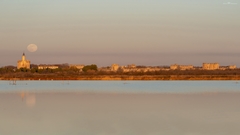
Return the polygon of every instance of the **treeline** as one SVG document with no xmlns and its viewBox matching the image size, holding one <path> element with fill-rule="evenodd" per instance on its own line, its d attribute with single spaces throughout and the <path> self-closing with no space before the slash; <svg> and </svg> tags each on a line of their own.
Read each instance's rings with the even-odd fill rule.
<svg viewBox="0 0 240 135">
<path fill-rule="evenodd" d="M 236 69 L 232 70 L 228 69 L 229 70 L 202 70 L 198 69 L 192 70 L 166 70 L 147 72 L 124 72 L 120 70 L 116 72 L 110 71 L 98 71 L 98 69 L 96 65 L 87 65 L 81 70 L 78 69 L 73 67 L 70 68 L 68 67 L 53 69 L 48 69 L 50 68 L 45 69 L 41 69 L 35 68 L 27 69 L 25 68 L 17 69 L 13 67 L 6 67 L 0 68 L 0 75 L 2 76 L 8 74 L 28 74 L 26 73 L 33 74 L 42 74 L 61 75 L 67 75 L 71 76 L 86 75 L 240 75 L 240 69 Z"/>
</svg>

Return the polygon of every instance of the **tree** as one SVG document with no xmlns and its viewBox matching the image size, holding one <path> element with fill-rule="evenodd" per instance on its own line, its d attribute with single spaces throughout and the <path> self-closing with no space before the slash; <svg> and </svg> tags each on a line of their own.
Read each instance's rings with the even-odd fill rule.
<svg viewBox="0 0 240 135">
<path fill-rule="evenodd" d="M 98 67 L 97 69 L 97 65 L 93 64 L 92 65 L 88 65 L 84 66 L 82 70 L 85 72 L 89 71 L 90 70 L 97 71 Z"/>
</svg>

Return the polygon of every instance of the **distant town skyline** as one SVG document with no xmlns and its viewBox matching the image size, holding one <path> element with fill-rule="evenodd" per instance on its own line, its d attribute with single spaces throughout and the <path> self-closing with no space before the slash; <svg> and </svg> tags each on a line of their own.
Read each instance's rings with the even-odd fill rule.
<svg viewBox="0 0 240 135">
<path fill-rule="evenodd" d="M 197 66 L 201 66 L 203 62 L 207 62 L 212 63 L 217 62 L 221 65 L 235 65 L 240 66 L 240 37 L 240 17 L 239 19 L 240 9 L 239 2 L 235 0 L 228 1 L 224 0 L 203 1 L 177 0 L 162 1 L 154 0 L 144 0 L 140 1 L 134 0 L 124 0 L 120 1 L 112 0 L 93 1 L 61 0 L 56 1 L 38 0 L 33 1 L 27 0 L 10 0 L 12 1 L 2 0 L 0 3 L 0 66 L 12 65 L 16 66 L 16 62 L 21 56 L 24 51 L 27 58 L 33 64 L 56 64 L 61 63 L 86 64 L 96 64 L 100 66 L 107 66 L 116 63 L 120 65 L 125 65 L 130 64 L 156 66 L 176 64 L 191 64 Z M 28 52 L 27 47 L 30 44 L 36 44 L 38 48 L 36 52 Z M 229 2 L 234 4 L 224 4 Z"/>
<path fill-rule="evenodd" d="M 114 63 L 110 65 L 105 66 L 101 65 L 98 68 L 104 68 L 104 71 L 106 67 L 112 69 L 116 70 L 120 67 L 125 68 L 134 68 L 138 67 L 139 68 L 143 68 L 143 67 L 148 69 L 148 67 L 155 67 L 159 68 L 159 71 L 162 68 L 167 69 L 165 68 L 169 67 L 174 70 L 176 69 L 180 69 L 182 70 L 200 68 L 213 70 L 218 69 L 235 69 L 238 67 L 234 64 L 228 65 L 219 65 L 219 63 L 218 62 L 212 63 L 208 63 L 204 62 L 203 61 L 202 66 L 190 64 L 186 65 L 178 63 L 176 63 L 168 65 L 147 65 L 141 64 L 143 65 L 137 65 L 133 63 L 132 64 L 122 65 L 117 64 L 119 63 Z M 43 69 L 48 68 L 55 69 L 59 67 L 59 65 L 62 65 L 70 67 L 76 67 L 80 69 L 81 69 L 85 66 L 89 66 L 90 65 L 80 64 L 76 64 L 65 62 L 67 63 L 53 63 L 55 64 L 43 63 L 39 64 L 33 63 L 27 59 L 25 53 L 23 53 L 21 58 L 22 59 L 17 61 L 17 69 L 25 68 L 27 69 L 34 68 L 38 67 L 38 69 Z M 15 66 L 13 65 L 4 65 L 6 66 L 1 66 L 4 67 Z M 97 64 L 89 64 L 91 65 L 98 66 Z M 32 51 L 32 49 L 29 50 Z"/>
</svg>

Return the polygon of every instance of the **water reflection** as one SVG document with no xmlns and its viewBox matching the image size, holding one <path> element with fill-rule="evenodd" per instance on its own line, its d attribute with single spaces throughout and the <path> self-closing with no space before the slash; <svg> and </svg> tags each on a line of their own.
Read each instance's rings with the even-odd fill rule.
<svg viewBox="0 0 240 135">
<path fill-rule="evenodd" d="M 21 92 L 21 98 L 23 102 L 25 96 L 25 92 Z"/>
<path fill-rule="evenodd" d="M 38 134 L 61 135 L 98 135 L 102 134 L 109 135 L 165 135 L 180 135 L 195 134 L 214 135 L 225 134 L 238 135 L 240 131 L 239 127 L 240 123 L 240 93 L 224 93 L 202 94 L 134 94 L 82 93 L 60 93 L 28 92 L 27 91 L 16 93 L 0 93 L 0 135 L 34 135 Z"/>
<path fill-rule="evenodd" d="M 34 93 L 21 92 L 21 94 L 20 94 L 22 102 L 25 102 L 28 107 L 34 107 L 36 103 L 36 97 Z"/>
</svg>

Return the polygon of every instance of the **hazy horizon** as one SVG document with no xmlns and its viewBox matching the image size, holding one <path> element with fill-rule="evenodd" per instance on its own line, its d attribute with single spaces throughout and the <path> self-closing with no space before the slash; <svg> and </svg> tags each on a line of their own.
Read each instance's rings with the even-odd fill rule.
<svg viewBox="0 0 240 135">
<path fill-rule="evenodd" d="M 240 20 L 239 16 L 240 10 L 239 4 L 237 0 L 217 0 L 209 1 L 205 0 L 199 1 L 181 0 L 183 1 L 171 0 L 166 1 L 148 0 L 139 1 L 135 0 L 126 0 L 118 1 L 114 0 L 90 1 L 84 0 L 80 1 L 74 0 L 60 0 L 56 1 L 38 0 L 33 1 L 27 0 L 10 0 L 12 1 L 2 0 L 0 3 L 0 35 L 1 39 L 0 43 L 1 47 L 0 52 L 0 66 L 15 65 L 21 58 L 22 53 L 25 52 L 27 59 L 31 61 L 31 64 L 55 64 L 59 63 L 80 64 L 96 64 L 100 66 L 108 66 L 114 63 L 121 65 L 133 64 L 140 65 L 158 66 L 176 64 L 191 64 L 195 66 L 201 66 L 203 62 L 217 62 L 224 66 L 231 65 L 235 65 L 240 66 L 239 60 L 240 54 L 238 50 L 240 50 Z M 27 51 L 28 44 L 37 44 L 38 50 L 32 53 Z"/>
</svg>

